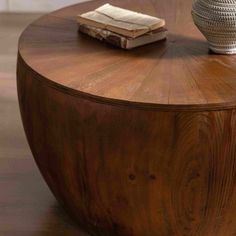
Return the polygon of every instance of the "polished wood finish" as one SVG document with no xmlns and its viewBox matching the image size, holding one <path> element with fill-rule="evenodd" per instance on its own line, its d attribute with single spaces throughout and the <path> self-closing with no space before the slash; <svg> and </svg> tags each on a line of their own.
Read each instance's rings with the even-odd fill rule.
<svg viewBox="0 0 236 236">
<path fill-rule="evenodd" d="M 146 46 L 130 51 L 120 50 L 77 33 L 76 15 L 99 6 L 106 1 L 94 1 L 69 7 L 42 17 L 27 28 L 20 38 L 17 75 L 18 93 L 23 123 L 34 158 L 47 183 L 58 200 L 78 221 L 91 235 L 164 236 L 230 236 L 236 234 L 236 183 L 235 179 L 236 175 L 236 88 L 235 57 L 211 54 L 202 36 L 193 25 L 190 13 L 191 1 L 178 0 L 158 1 L 121 1 L 111 0 L 112 4 L 165 18 L 170 35 L 167 41 Z"/>
<path fill-rule="evenodd" d="M 193 24 L 190 13 L 191 7 L 191 1 L 182 0 L 154 1 L 128 1 L 112 0 L 113 4 L 156 16 L 157 15 L 166 19 L 169 36 L 168 40 L 160 43 L 156 43 L 130 51 L 117 49 L 77 33 L 76 15 L 93 9 L 106 1 L 95 1 L 77 5 L 47 15 L 30 25 L 21 37 L 19 48 L 20 54 L 30 68 L 42 76 L 43 81 L 60 89 L 65 89 L 70 93 L 81 95 L 104 102 L 109 102 L 113 104 L 125 104 L 131 106 L 148 107 L 172 109 L 213 109 L 225 107 L 234 107 L 236 99 L 236 84 L 234 79 L 236 68 L 235 57 L 214 55 L 209 53 L 207 44 L 204 38 Z"/>
</svg>

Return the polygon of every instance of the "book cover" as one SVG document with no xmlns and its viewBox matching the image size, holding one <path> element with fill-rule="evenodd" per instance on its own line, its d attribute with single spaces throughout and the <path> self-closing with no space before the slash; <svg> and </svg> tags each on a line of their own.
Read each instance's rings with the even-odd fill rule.
<svg viewBox="0 0 236 236">
<path fill-rule="evenodd" d="M 156 30 L 151 31 L 143 35 L 136 38 L 126 37 L 110 31 L 95 27 L 86 25 L 79 25 L 79 31 L 99 40 L 104 41 L 118 47 L 125 49 L 130 49 L 144 45 L 158 41 L 165 39 L 167 36 L 167 30 L 164 28 L 160 28 Z"/>
</svg>

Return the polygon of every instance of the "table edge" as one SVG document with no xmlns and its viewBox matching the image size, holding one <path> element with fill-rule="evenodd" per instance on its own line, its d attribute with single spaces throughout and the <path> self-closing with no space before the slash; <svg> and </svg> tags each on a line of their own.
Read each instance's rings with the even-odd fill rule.
<svg viewBox="0 0 236 236">
<path fill-rule="evenodd" d="M 216 111 L 234 109 L 236 108 L 236 101 L 227 102 L 223 103 L 217 103 L 195 104 L 164 104 L 144 102 L 140 102 L 111 98 L 96 95 L 77 90 L 58 83 L 47 78 L 39 73 L 30 66 L 26 61 L 22 55 L 20 51 L 20 45 L 21 39 L 26 31 L 39 20 L 44 17 L 48 15 L 54 16 L 53 14 L 64 9 L 72 7 L 78 5 L 86 4 L 86 2 L 82 2 L 84 3 L 79 3 L 70 5 L 66 7 L 61 8 L 43 15 L 28 25 L 22 32 L 19 38 L 18 43 L 17 68 L 18 71 L 19 67 L 19 62 L 23 63 L 23 64 L 27 69 L 29 71 L 33 74 L 35 78 L 53 88 L 66 94 L 84 99 L 90 100 L 97 103 L 105 104 L 115 106 L 124 106 L 135 109 L 141 109 L 165 111 L 208 111 Z M 62 19 L 67 19 L 66 17 Z"/>
</svg>

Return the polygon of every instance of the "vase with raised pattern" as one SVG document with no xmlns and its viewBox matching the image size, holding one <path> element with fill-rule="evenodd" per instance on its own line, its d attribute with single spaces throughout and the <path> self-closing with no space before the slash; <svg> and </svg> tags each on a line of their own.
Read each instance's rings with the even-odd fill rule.
<svg viewBox="0 0 236 236">
<path fill-rule="evenodd" d="M 192 14 L 194 22 L 198 28 L 203 34 L 209 42 L 209 46 L 211 50 L 217 53 L 224 54 L 236 54 L 236 0 L 193 0 Z"/>
</svg>

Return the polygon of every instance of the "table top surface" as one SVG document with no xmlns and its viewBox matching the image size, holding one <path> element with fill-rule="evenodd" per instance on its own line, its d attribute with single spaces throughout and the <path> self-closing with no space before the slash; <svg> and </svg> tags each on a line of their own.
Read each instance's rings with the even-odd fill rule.
<svg viewBox="0 0 236 236">
<path fill-rule="evenodd" d="M 108 1 L 96 0 L 71 6 L 46 15 L 33 23 L 23 32 L 19 41 L 19 55 L 24 61 L 30 70 L 37 74 L 39 79 L 64 92 L 101 102 L 116 104 L 125 104 L 131 106 L 165 109 L 197 109 L 201 110 L 233 108 L 236 104 L 236 56 L 217 55 L 210 52 L 206 41 L 193 23 L 191 15 L 191 1 L 181 0 L 153 0 L 111 0 L 110 4 L 160 17 L 166 20 L 169 35 L 166 41 L 158 42 L 128 51 L 119 49 L 78 33 L 78 26 L 76 20 L 76 15 L 94 9 Z"/>
</svg>

